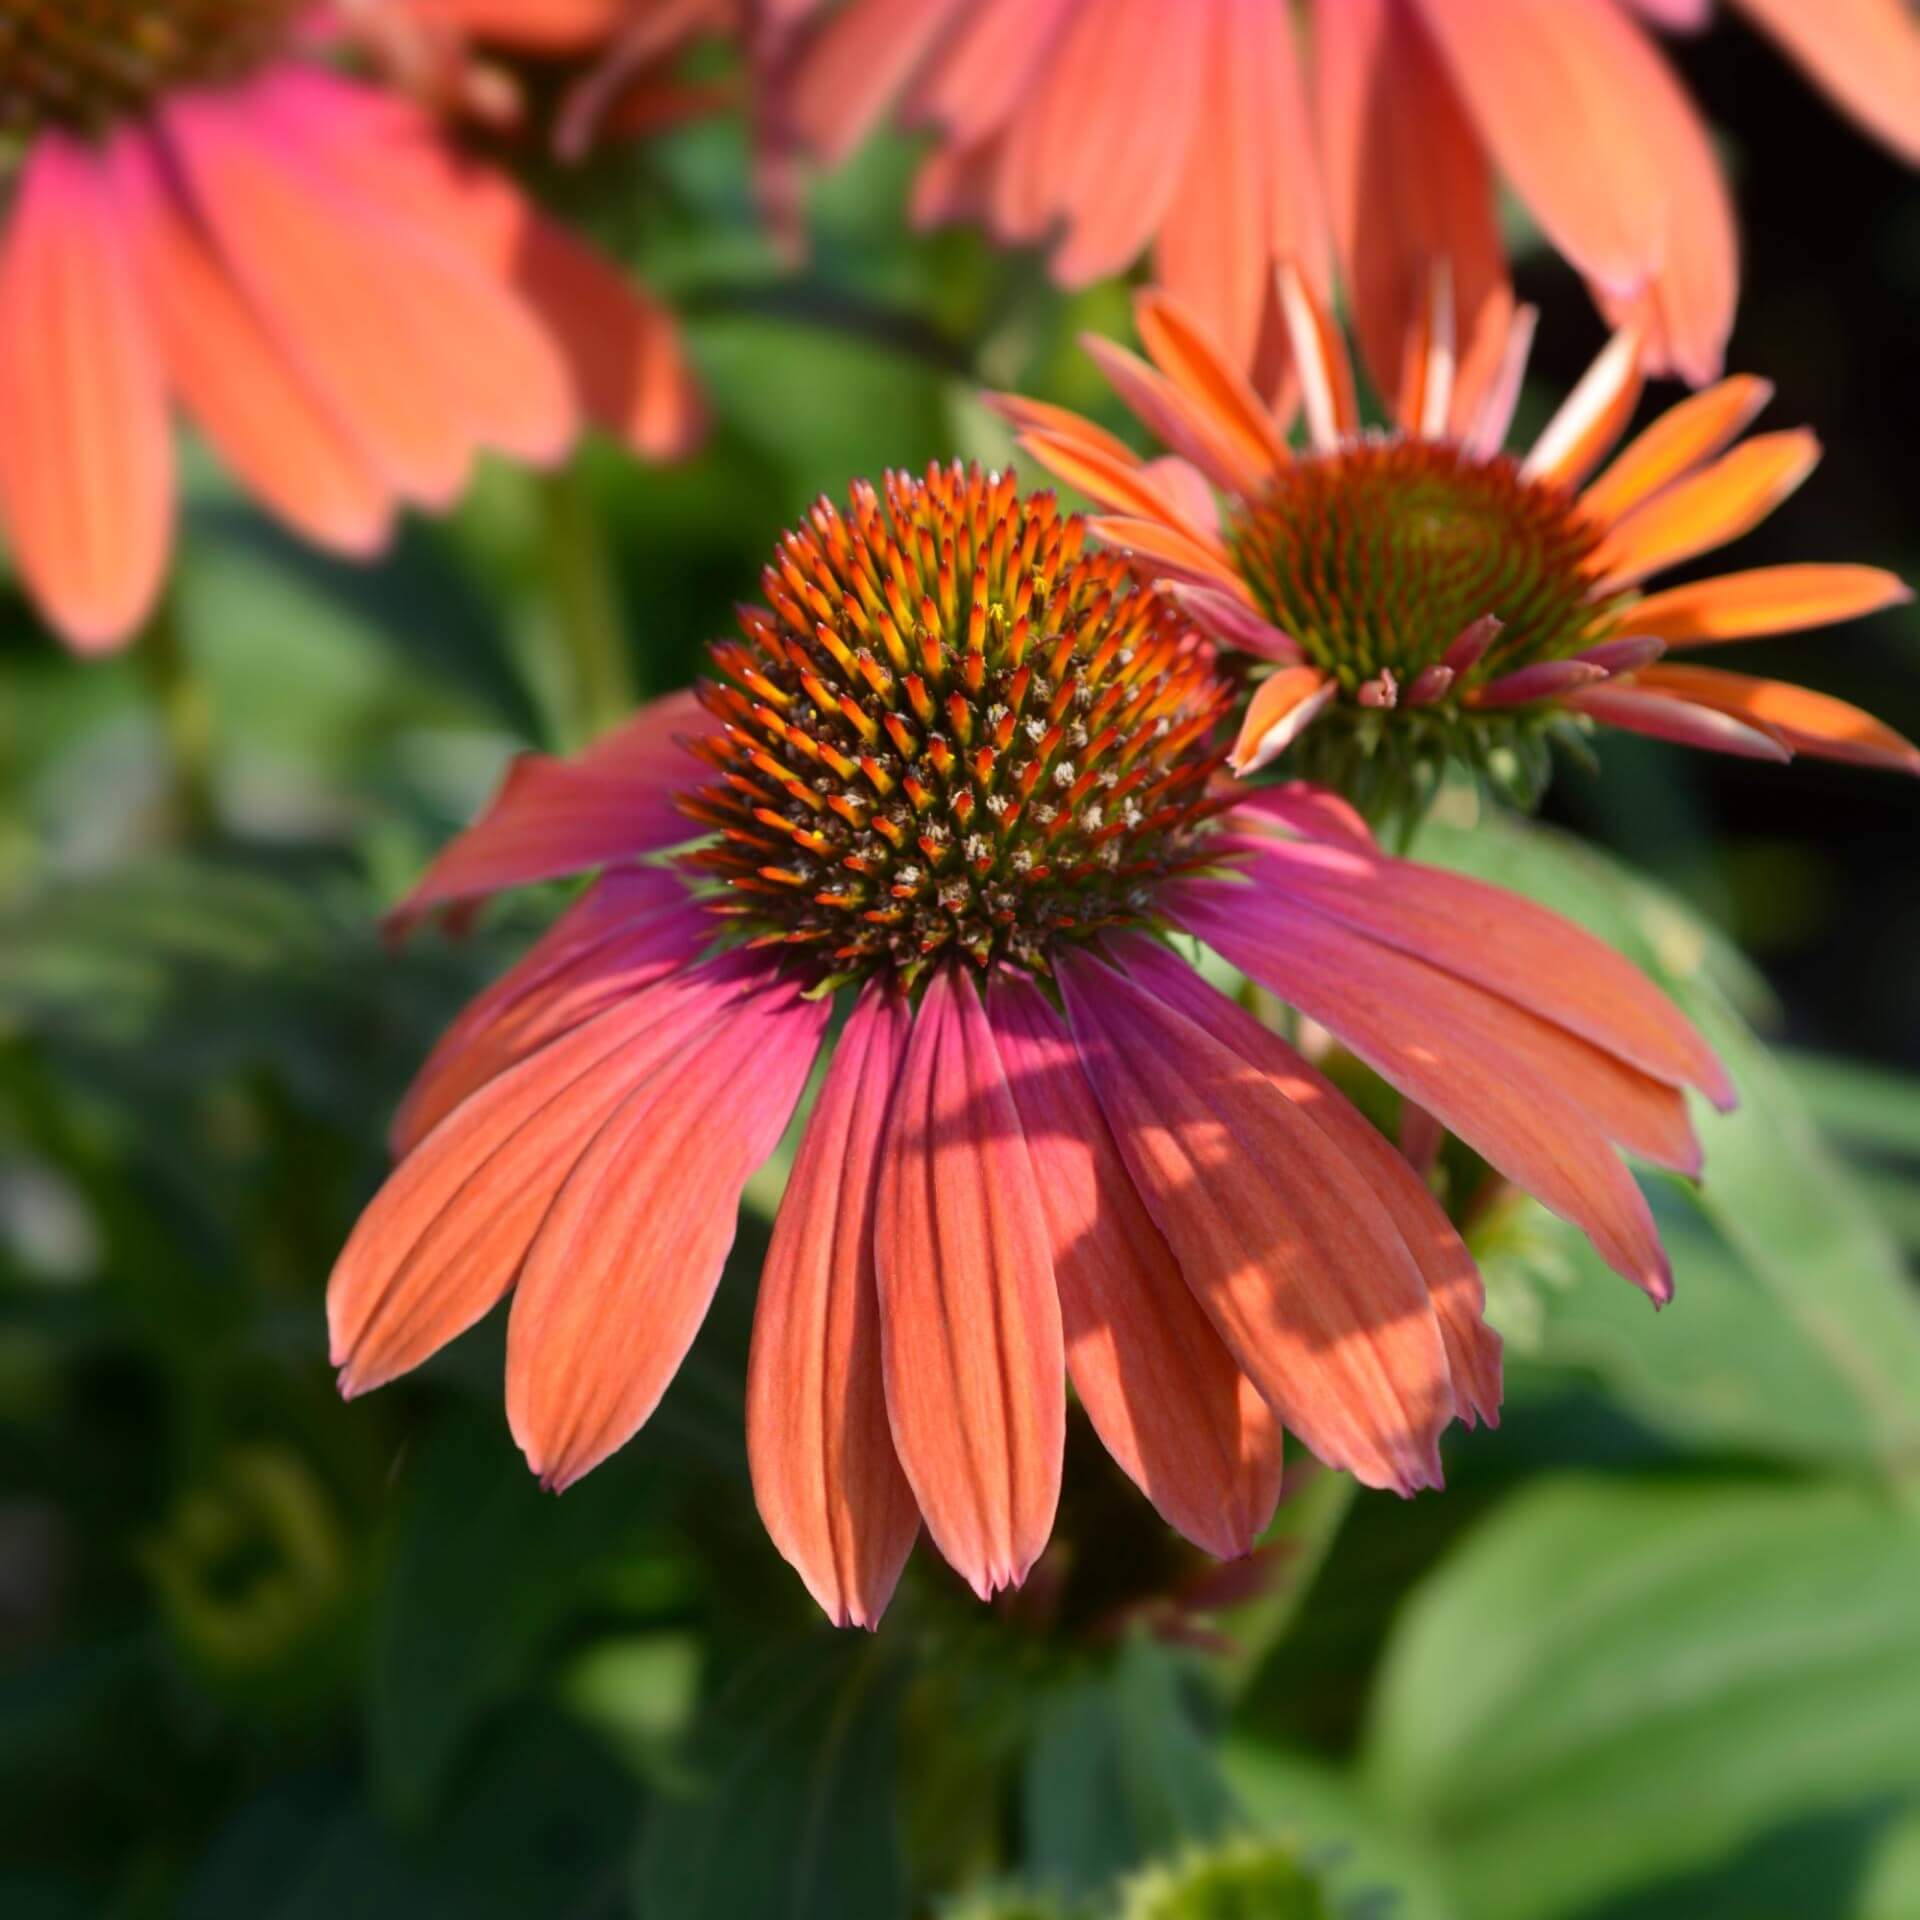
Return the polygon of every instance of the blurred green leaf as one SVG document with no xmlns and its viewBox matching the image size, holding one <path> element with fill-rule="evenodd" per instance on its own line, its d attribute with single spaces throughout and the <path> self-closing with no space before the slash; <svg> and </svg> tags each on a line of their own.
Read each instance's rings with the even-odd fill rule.
<svg viewBox="0 0 1920 1920">
<path fill-rule="evenodd" d="M 617 1913 L 618 1877 L 611 1867 L 634 1823 L 635 1796 L 616 1768 L 582 1733 L 547 1718 L 525 1717 L 499 1729 L 465 1772 L 442 1820 L 417 1836 L 393 1831 L 377 1822 L 350 1782 L 322 1774 L 290 1773 L 235 1814 L 193 1876 L 178 1906 L 179 1920 L 513 1920 L 535 1913 L 559 1920 L 600 1920 Z"/>
<path fill-rule="evenodd" d="M 883 1642 L 818 1630 L 802 1640 L 768 1647 L 720 1695 L 695 1731 L 688 1755 L 697 1795 L 687 1802 L 658 1800 L 647 1822 L 635 1877 L 636 1908 L 644 1920 L 895 1920 L 906 1908 L 895 1799 L 897 1724 L 902 1668 Z"/>
<path fill-rule="evenodd" d="M 1484 1524 L 1412 1597 L 1388 1646 L 1364 1755 L 1376 1794 L 1443 1858 L 1464 1910 L 1479 1920 L 1541 1920 L 1714 1858 L 1778 1821 L 1920 1788 L 1920 1523 L 1874 1494 L 1849 1487 L 1712 1481 L 1662 1484 L 1562 1480 L 1536 1483 Z"/>
<path fill-rule="evenodd" d="M 1195 1718 L 1196 1696 L 1188 1686 L 1180 1657 L 1142 1635 L 1128 1640 L 1109 1671 L 1075 1680 L 1041 1703 L 1025 1769 L 1023 1795 L 1027 1871 L 1036 1883 L 1078 1894 L 1102 1888 L 1123 1872 L 1192 1841 L 1214 1838 L 1228 1826 L 1234 1812 L 1210 1741 Z"/>
<path fill-rule="evenodd" d="M 1920 1078 L 1852 1061 L 1797 1050 L 1781 1055 L 1787 1074 L 1818 1125 L 1835 1140 L 1876 1153 L 1920 1160 Z"/>
<path fill-rule="evenodd" d="M 583 1603 L 600 1571 L 633 1547 L 648 1523 L 653 1479 L 637 1453 L 625 1453 L 561 1498 L 541 1492 L 506 1439 L 499 1415 L 449 1409 L 402 1477 L 403 1505 L 390 1568 L 382 1584 L 368 1676 L 367 1710 L 373 1772 L 382 1803 L 400 1817 L 417 1817 L 434 1801 L 463 1742 L 489 1710 L 524 1686 L 531 1665 L 556 1628 Z"/>
<path fill-rule="evenodd" d="M 1757 998 L 1746 968 L 1720 938 L 1672 899 L 1605 857 L 1538 826 L 1491 816 L 1468 828 L 1437 821 L 1424 828 L 1415 850 L 1420 856 L 1514 888 L 1584 925 L 1638 963 L 1676 998 L 1729 1068 L 1741 1097 L 1736 1112 L 1722 1116 L 1694 1103 L 1707 1166 L 1698 1201 L 1731 1251 L 1852 1391 L 1873 1432 L 1875 1452 L 1893 1473 L 1920 1469 L 1920 1313 L 1898 1249 L 1836 1155 L 1822 1141 L 1787 1075 L 1735 1009 L 1734 998 Z"/>
</svg>

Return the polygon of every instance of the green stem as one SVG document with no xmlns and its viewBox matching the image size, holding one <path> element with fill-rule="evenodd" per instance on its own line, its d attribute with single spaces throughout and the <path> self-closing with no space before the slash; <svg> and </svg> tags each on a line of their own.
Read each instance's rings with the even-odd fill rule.
<svg viewBox="0 0 1920 1920">
<path fill-rule="evenodd" d="M 629 714 L 639 699 L 624 631 L 619 595 L 605 536 L 588 490 L 575 468 L 567 468 L 546 477 L 541 488 L 546 564 L 554 623 L 572 674 L 563 724 L 569 747 L 583 744 Z"/>
<path fill-rule="evenodd" d="M 141 647 L 158 711 L 170 769 L 170 799 L 182 839 L 195 839 L 209 835 L 218 825 L 218 812 L 213 774 L 214 750 L 213 710 L 205 690 L 193 670 L 171 590 L 152 613 Z"/>
</svg>

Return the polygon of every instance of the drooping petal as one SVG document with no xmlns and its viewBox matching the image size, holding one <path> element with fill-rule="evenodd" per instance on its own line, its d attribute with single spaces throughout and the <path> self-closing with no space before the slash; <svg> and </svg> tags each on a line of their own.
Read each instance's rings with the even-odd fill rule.
<svg viewBox="0 0 1920 1920">
<path fill-rule="evenodd" d="M 1222 1559 L 1247 1553 L 1273 1513 L 1281 1482 L 1281 1433 L 1271 1411 L 1221 1343 L 1136 1191 L 1060 1017 L 1033 983 L 1005 975 L 988 991 L 987 1009 L 1028 1144 L 1051 1239 L 1070 1377 L 1108 1451 L 1176 1529 Z"/>
<path fill-rule="evenodd" d="M 1051 56 L 1062 27 L 1079 0 L 974 0 L 907 97 L 900 117 L 909 124 L 938 126 L 955 149 L 975 146 L 1003 125 L 1025 95 L 1041 65 Z"/>
<path fill-rule="evenodd" d="M 246 94 L 198 92 L 174 97 L 160 117 L 167 147 L 190 188 L 193 206 L 217 244 L 222 260 L 294 365 L 390 485 L 414 502 L 445 507 L 463 488 L 475 442 L 455 397 L 437 372 L 437 298 L 432 276 L 419 272 L 382 222 L 365 218 L 365 206 L 249 108 Z"/>
<path fill-rule="evenodd" d="M 1262 857 L 1261 876 L 1295 898 L 1377 940 L 1510 1000 L 1674 1086 L 1694 1086 L 1725 1107 L 1734 1101 L 1732 1082 L 1691 1022 L 1638 968 L 1603 942 L 1562 917 L 1511 891 L 1441 869 L 1365 851 L 1295 843 L 1271 846 Z"/>
<path fill-rule="evenodd" d="M 1199 108 L 1178 188 L 1160 224 L 1154 251 L 1158 277 L 1167 289 L 1202 319 L 1235 369 L 1251 366 L 1269 296 L 1271 261 L 1294 258 L 1323 296 L 1329 292 L 1329 241 L 1307 106 L 1298 68 L 1288 7 L 1279 0 L 1206 0 L 1194 9 L 1207 40 Z"/>
<path fill-rule="evenodd" d="M 1501 1398 L 1501 1344 L 1484 1319 L 1484 1289 L 1477 1266 L 1443 1208 L 1409 1163 L 1325 1076 L 1285 1041 L 1216 990 L 1159 943 L 1132 937 L 1115 947 L 1126 967 L 1159 997 L 1265 1073 L 1296 1106 L 1309 1115 L 1373 1190 L 1427 1281 L 1447 1352 L 1456 1401 L 1463 1417 L 1496 1425 Z"/>
<path fill-rule="evenodd" d="M 1410 999 L 1400 997 L 1412 982 L 1352 940 L 1333 940 L 1267 889 L 1228 882 L 1187 883 L 1167 893 L 1168 910 L 1241 970 L 1321 1023 L 1401 1093 L 1425 1107 L 1508 1178 L 1585 1232 L 1611 1266 L 1660 1301 L 1671 1295 L 1671 1273 L 1644 1197 L 1618 1158 L 1605 1132 L 1556 1081 L 1497 1042 L 1501 1024 L 1434 1016 L 1432 988 L 1448 976 L 1432 972 Z"/>
<path fill-rule="evenodd" d="M 1228 762 L 1237 774 L 1246 777 L 1268 765 L 1300 737 L 1339 692 L 1338 683 L 1315 666 L 1304 665 L 1284 666 L 1255 686 Z"/>
<path fill-rule="evenodd" d="M 143 300 L 173 389 L 207 438 L 246 485 L 302 536 L 341 553 L 364 558 L 385 543 L 394 505 L 387 490 L 286 358 L 231 282 L 190 212 L 177 196 L 149 135 L 133 126 L 118 133 L 107 152 L 115 192 L 126 211 L 128 238 Z"/>
<path fill-rule="evenodd" d="M 1633 685 L 1650 693 L 1663 694 L 1716 710 L 1749 727 L 1774 735 L 1793 751 L 1858 765 L 1920 774 L 1920 749 L 1870 714 L 1846 702 L 1794 684 L 1698 666 L 1662 663 L 1637 674 Z"/>
<path fill-rule="evenodd" d="M 722 1004 L 683 1048 L 661 1060 L 606 1118 L 568 1173 L 528 1250 L 509 1318 L 506 1399 L 509 1424 L 533 1471 L 549 1486 L 563 1489 L 624 1444 L 651 1415 L 703 1321 L 735 1234 L 740 1193 L 747 1179 L 778 1143 L 812 1067 L 831 1010 L 825 1001 L 804 999 L 796 981 L 774 981 Z"/>
<path fill-rule="evenodd" d="M 1511 300 L 1485 154 L 1421 22 L 1407 0 L 1338 0 L 1315 7 L 1316 91 L 1333 229 L 1352 303 L 1361 352 L 1378 390 L 1391 396 L 1400 374 L 1403 346 L 1422 315 L 1434 262 L 1449 263 L 1460 368 L 1452 420 L 1462 425 L 1500 363 Z"/>
<path fill-rule="evenodd" d="M 983 1597 L 1023 1580 L 1050 1535 L 1059 1490 L 1065 1413 L 1063 1342 L 1049 1236 L 1021 1124 L 990 1029 L 970 979 L 942 967 L 928 984 L 902 1067 L 883 1151 L 876 1233 L 886 1395 L 896 1450 L 936 1546 Z"/>
<path fill-rule="evenodd" d="M 1247 652 L 1282 665 L 1299 665 L 1302 655 L 1297 644 L 1240 599 L 1211 587 L 1172 580 L 1156 583 L 1158 589 L 1175 602 L 1212 640 L 1229 649 Z"/>
<path fill-rule="evenodd" d="M 786 109 L 796 132 L 823 161 L 833 165 L 846 158 L 871 131 L 927 53 L 966 9 L 970 0 L 855 0 L 835 15 L 814 42 L 794 79 Z"/>
<path fill-rule="evenodd" d="M 1281 1418 L 1318 1457 L 1370 1484 L 1408 1492 L 1440 1481 L 1436 1437 L 1455 1411 L 1447 1358 L 1424 1279 L 1374 1194 L 1318 1127 L 1260 1071 L 1137 983 L 1076 951 L 1059 959 L 1057 970 L 1079 1054 L 1133 1180 L 1194 1293 L 1233 1355 Z"/>
<path fill-rule="evenodd" d="M 740 965 L 731 961 L 677 977 L 623 1000 L 488 1083 L 465 1101 L 401 1162 L 357 1223 L 328 1283 L 328 1309 L 333 1359 L 348 1394 L 364 1392 L 408 1370 L 482 1317 L 512 1284 L 553 1199 L 600 1126 L 659 1062 L 689 1042 L 747 983 Z"/>
<path fill-rule="evenodd" d="M 747 1441 L 756 1502 L 770 1536 L 835 1624 L 874 1627 L 884 1610 L 920 1528 L 919 1513 L 893 1447 L 882 1374 L 879 1296 L 874 1254 L 878 1173 L 890 1104 L 913 1020 L 907 1002 L 892 991 L 869 985 L 848 1021 L 802 1140 L 777 1217 L 760 1280 L 747 1385 Z"/>
<path fill-rule="evenodd" d="M 1610 587 L 1632 583 L 1727 544 L 1763 521 L 1806 479 L 1820 459 L 1820 445 L 1811 431 L 1800 429 L 1755 436 L 1692 475 L 1672 485 L 1616 523 L 1590 563 Z"/>
<path fill-rule="evenodd" d="M 1770 381 L 1737 374 L 1675 405 L 1637 436 L 1581 495 L 1581 507 L 1594 520 L 1608 525 L 1729 446 L 1766 405 L 1774 392 Z"/>
<path fill-rule="evenodd" d="M 1610 683 L 1581 690 L 1566 696 L 1562 704 L 1612 728 L 1670 742 L 1748 758 L 1785 762 L 1793 758 L 1791 750 L 1775 735 L 1744 724 L 1723 713 L 1635 685 Z"/>
<path fill-rule="evenodd" d="M 677 875 L 659 868 L 625 868 L 604 874 L 519 963 L 467 1006 L 433 1049 L 397 1110 L 388 1138 L 396 1157 L 409 1151 L 470 1093 L 615 1002 L 631 996 L 699 958 L 711 940 L 713 919 L 692 900 Z"/>
<path fill-rule="evenodd" d="M 172 534 L 173 461 L 162 369 L 141 310 L 125 225 L 99 157 L 61 133 L 37 135 L 13 187 L 0 258 L 0 510 L 20 573 L 53 622 L 77 650 L 93 653 L 121 645 L 135 632 L 159 593 Z"/>
<path fill-rule="evenodd" d="M 1780 45 L 1843 110 L 1910 162 L 1920 165 L 1920 27 L 1905 0 L 1739 0 L 1737 4 Z"/>
<path fill-rule="evenodd" d="M 478 820 L 449 843 L 387 923 L 395 934 L 404 933 L 432 911 L 453 903 L 647 854 L 692 838 L 699 830 L 674 804 L 677 795 L 700 771 L 677 741 L 709 731 L 712 724 L 692 692 L 678 692 L 649 703 L 578 756 L 563 759 L 532 752 L 515 758 L 497 794 Z"/>
<path fill-rule="evenodd" d="M 1896 576 L 1879 568 L 1844 565 L 1784 565 L 1724 575 L 1663 590 L 1636 603 L 1631 610 L 1632 623 L 1679 649 L 1817 628 L 1860 617 L 1912 600 L 1912 590 Z"/>
</svg>

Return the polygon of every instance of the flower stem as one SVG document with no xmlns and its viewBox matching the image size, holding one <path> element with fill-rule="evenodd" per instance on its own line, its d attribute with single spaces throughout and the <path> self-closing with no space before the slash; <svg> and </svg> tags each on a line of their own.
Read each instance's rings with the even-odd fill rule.
<svg viewBox="0 0 1920 1920">
<path fill-rule="evenodd" d="M 212 705 L 193 669 L 180 624 L 176 602 L 170 588 L 151 614 L 141 650 L 156 703 L 170 771 L 169 798 L 181 838 L 191 840 L 207 836 L 218 826 L 218 811 L 213 774 L 214 732 Z"/>
<path fill-rule="evenodd" d="M 577 470 L 569 466 L 546 477 L 541 486 L 546 565 L 553 621 L 571 672 L 564 724 L 567 746 L 583 745 L 631 712 L 638 699 L 632 663 L 623 628 L 620 599 L 604 532 L 592 499 Z"/>
</svg>

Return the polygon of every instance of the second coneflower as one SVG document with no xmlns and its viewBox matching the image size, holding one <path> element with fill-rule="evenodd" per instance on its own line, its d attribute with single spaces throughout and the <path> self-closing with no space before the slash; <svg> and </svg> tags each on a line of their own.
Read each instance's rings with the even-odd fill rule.
<svg viewBox="0 0 1920 1920">
<path fill-rule="evenodd" d="M 1544 779 L 1549 733 L 1574 718 L 1728 752 L 1782 760 L 1798 753 L 1920 772 L 1920 750 L 1859 709 L 1801 686 L 1663 658 L 1669 653 L 1811 628 L 1870 613 L 1911 597 L 1897 577 L 1862 565 L 1790 565 L 1730 574 L 1647 593 L 1645 583 L 1750 531 L 1812 472 L 1820 447 L 1804 428 L 1740 438 L 1772 390 L 1764 380 L 1736 375 L 1672 407 L 1594 476 L 1625 428 L 1641 392 L 1636 336 L 1618 334 L 1525 455 L 1503 449 L 1531 340 L 1532 313 L 1519 314 L 1499 374 L 1463 431 L 1450 426 L 1456 355 L 1447 277 L 1435 275 L 1427 319 L 1409 340 L 1391 428 L 1363 429 L 1345 343 L 1298 275 L 1283 267 L 1279 281 L 1304 403 L 1307 445 L 1290 445 L 1287 419 L 1264 404 L 1191 314 L 1164 293 L 1142 295 L 1137 318 L 1149 361 L 1096 337 L 1086 345 L 1129 408 L 1173 451 L 1151 463 L 1076 414 L 1009 395 L 995 400 L 1045 467 L 1111 510 L 1093 525 L 1150 576 L 1168 576 L 1183 606 L 1218 641 L 1273 666 L 1253 692 L 1231 762 L 1244 775 L 1293 750 L 1289 765 L 1384 814 L 1416 815 L 1450 761 L 1466 761 L 1530 798 Z"/>
<path fill-rule="evenodd" d="M 0 0 L 0 514 L 21 578 L 51 623 L 83 651 L 119 646 L 137 630 L 159 595 L 173 539 L 173 408 L 189 417 L 251 494 L 299 535 L 356 558 L 381 547 L 401 505 L 450 506 L 483 450 L 545 464 L 563 457 L 589 418 L 652 456 L 685 452 L 701 430 L 701 404 L 670 317 L 605 260 L 542 215 L 504 174 L 462 160 L 412 99 L 335 70 L 345 28 L 334 12 L 287 1 Z"/>
<path fill-rule="evenodd" d="M 1059 1486 L 1068 1379 L 1108 1449 L 1173 1525 L 1218 1555 L 1247 1551 L 1278 1497 L 1282 1427 L 1367 1484 L 1407 1491 L 1438 1482 L 1441 1429 L 1497 1410 L 1500 1363 L 1473 1262 L 1432 1192 L 1312 1063 L 1197 975 L 1164 936 L 1196 934 L 1317 1021 L 1507 1176 L 1583 1228 L 1612 1265 L 1659 1300 L 1670 1282 L 1651 1216 L 1621 1150 L 1685 1172 L 1699 1165 L 1683 1090 L 1731 1093 L 1699 1036 L 1633 967 L 1574 927 L 1496 889 L 1384 856 L 1340 800 L 1299 786 L 1252 793 L 1218 780 L 1230 692 L 1202 635 L 1041 495 L 959 468 L 854 488 L 846 514 L 823 502 L 782 542 L 739 639 L 714 646 L 712 683 L 654 704 L 577 760 L 524 759 L 484 817 L 445 852 L 402 910 L 405 920 L 525 883 L 599 868 L 601 875 L 531 955 L 460 1017 L 428 1062 L 395 1124 L 400 1164 L 359 1224 L 332 1277 L 328 1311 L 343 1390 L 358 1394 L 412 1368 L 508 1295 L 507 1417 L 535 1472 L 562 1488 L 623 1444 L 651 1414 L 702 1322 L 731 1242 L 743 1183 L 784 1131 L 843 1000 L 845 1017 L 776 1222 L 760 1286 L 748 1392 L 748 1442 L 757 1501 L 773 1538 L 837 1621 L 875 1622 L 922 1523 L 981 1595 L 1022 1579 L 1050 1535 Z"/>
</svg>

